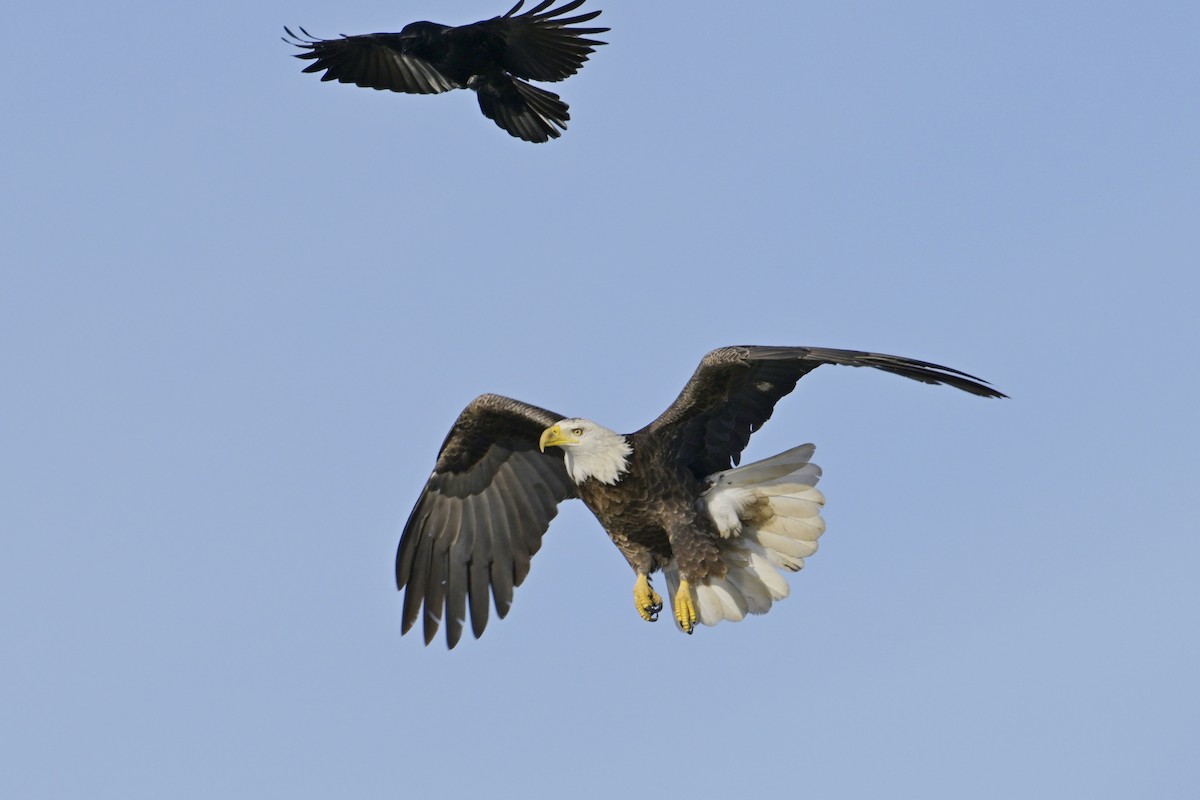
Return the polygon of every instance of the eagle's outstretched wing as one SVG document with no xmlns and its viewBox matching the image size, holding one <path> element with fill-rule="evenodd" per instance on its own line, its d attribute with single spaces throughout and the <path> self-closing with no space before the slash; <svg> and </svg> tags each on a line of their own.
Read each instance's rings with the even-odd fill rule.
<svg viewBox="0 0 1200 800">
<path fill-rule="evenodd" d="M 707 354 L 680 394 L 665 412 L 634 436 L 654 440 L 655 444 L 687 466 L 700 478 L 736 465 L 751 435 L 770 418 L 776 403 L 793 390 L 799 379 L 822 364 L 871 367 L 926 383 L 948 385 L 982 397 L 1005 397 L 976 377 L 948 367 L 907 358 L 868 352 L 810 347 L 733 346 L 716 349 Z"/>
<path fill-rule="evenodd" d="M 468 610 L 474 635 L 479 638 L 487 623 L 489 594 L 493 597 L 498 615 L 503 619 L 511 605 L 514 587 L 521 584 L 560 501 L 578 496 L 558 448 L 542 454 L 537 443 L 543 430 L 564 416 L 499 395 L 485 394 L 472 401 L 455 421 L 442 446 L 435 467 L 402 533 L 396 560 L 397 586 L 404 591 L 402 633 L 411 629 L 423 608 L 425 644 L 431 643 L 445 614 L 447 645 L 452 648 L 458 643 Z"/>
</svg>

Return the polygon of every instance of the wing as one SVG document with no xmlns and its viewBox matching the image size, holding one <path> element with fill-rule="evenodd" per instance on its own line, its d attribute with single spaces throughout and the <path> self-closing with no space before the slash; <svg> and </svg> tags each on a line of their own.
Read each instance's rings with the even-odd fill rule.
<svg viewBox="0 0 1200 800">
<path fill-rule="evenodd" d="M 285 26 L 288 37 L 283 40 L 306 51 L 294 57 L 315 61 L 302 70 L 307 73 L 325 70 L 322 81 L 335 80 L 368 88 L 408 93 L 429 94 L 442 92 L 461 87 L 423 59 L 403 53 L 400 46 L 401 34 L 379 33 L 341 37 L 337 39 L 320 39 L 313 37 L 301 26 L 299 37 Z"/>
<path fill-rule="evenodd" d="M 661 416 L 634 436 L 655 436 L 700 478 L 736 465 L 751 435 L 769 419 L 778 400 L 792 391 L 800 378 L 822 364 L 871 367 L 930 384 L 945 384 L 982 397 L 1005 397 L 973 376 L 944 366 L 901 357 L 858 351 L 819 348 L 739 346 L 717 349 L 707 354 L 677 399 Z"/>
<path fill-rule="evenodd" d="M 398 548 L 396 567 L 397 588 L 404 589 L 402 632 L 407 632 L 415 623 L 423 605 L 425 644 L 432 642 L 445 611 L 447 644 L 452 649 L 460 638 L 468 607 L 474 636 L 481 636 L 487 623 L 490 592 L 500 619 L 507 615 L 515 587 L 521 584 L 560 501 L 577 496 L 576 489 L 565 468 L 560 447 L 543 454 L 537 445 L 542 431 L 565 416 L 497 395 L 482 395 L 467 406 L 453 425 L 440 450 L 436 466 L 406 524 Z"/>
<path fill-rule="evenodd" d="M 508 73 L 521 78 L 540 81 L 560 81 L 576 73 L 596 47 L 607 43 L 584 37 L 609 31 L 607 27 L 572 28 L 568 26 L 589 21 L 600 15 L 601 10 L 566 18 L 559 17 L 580 7 L 586 0 L 573 0 L 558 8 L 546 11 L 556 0 L 544 0 L 524 14 L 515 15 L 525 1 L 521 0 L 503 16 L 465 26 L 455 30 L 485 32 L 499 36 L 505 43 L 501 64 Z"/>
</svg>

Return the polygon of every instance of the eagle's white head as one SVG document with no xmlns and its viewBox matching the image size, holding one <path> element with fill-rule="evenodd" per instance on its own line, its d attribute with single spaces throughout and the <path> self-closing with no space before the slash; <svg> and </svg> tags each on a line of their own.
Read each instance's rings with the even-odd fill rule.
<svg viewBox="0 0 1200 800">
<path fill-rule="evenodd" d="M 632 448 L 624 436 L 589 420 L 573 418 L 563 420 L 543 431 L 539 444 L 543 453 L 548 446 L 558 446 L 563 448 L 566 468 L 577 485 L 590 478 L 608 485 L 615 484 L 628 469 L 628 463 Z"/>
</svg>

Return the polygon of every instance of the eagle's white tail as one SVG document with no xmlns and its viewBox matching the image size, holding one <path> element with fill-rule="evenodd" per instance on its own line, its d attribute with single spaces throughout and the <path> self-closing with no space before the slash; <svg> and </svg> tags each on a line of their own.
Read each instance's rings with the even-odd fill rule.
<svg viewBox="0 0 1200 800">
<path fill-rule="evenodd" d="M 740 621 L 746 614 L 767 613 L 773 602 L 788 596 L 789 587 L 780 569 L 798 571 L 803 565 L 803 559 L 817 551 L 817 540 L 825 529 L 819 513 L 825 497 L 815 488 L 822 471 L 809 461 L 815 449 L 812 444 L 806 444 L 761 461 L 710 475 L 710 488 L 697 501 L 702 511 L 707 511 L 724 540 L 722 553 L 729 570 L 723 578 L 707 578 L 692 585 L 700 623 L 714 625 L 722 620 Z M 673 607 L 680 580 L 678 565 L 673 561 L 663 569 Z"/>
</svg>

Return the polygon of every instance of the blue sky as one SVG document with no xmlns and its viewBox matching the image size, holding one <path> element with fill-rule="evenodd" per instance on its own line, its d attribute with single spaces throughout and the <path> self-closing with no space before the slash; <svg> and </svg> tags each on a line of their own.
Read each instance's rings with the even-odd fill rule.
<svg viewBox="0 0 1200 800">
<path fill-rule="evenodd" d="M 323 36 L 395 29 L 420 18 L 459 25 L 506 11 L 505 3 L 295 3 L 25 5 L 8 12 L 10 78 L 4 84 L 0 346 L 0 531 L 2 796 L 111 798 L 517 796 L 651 794 L 844 797 L 1192 797 L 1200 790 L 1193 753 L 1200 726 L 1195 450 L 1197 252 L 1200 244 L 1200 10 L 1192 3 L 753 4 L 597 2 L 610 44 L 558 90 L 571 105 L 571 130 L 546 146 L 516 142 L 483 118 L 469 93 L 413 98 L 318 82 L 277 38 L 287 23 Z M 684 635 L 637 619 L 630 602 L 633 574 L 583 507 L 563 507 L 508 618 L 452 651 L 401 634 L 391 567 L 398 533 L 456 413 L 479 392 L 494 391 L 624 430 L 637 429 L 668 405 L 707 349 L 737 342 L 864 348 L 939 362 L 988 378 L 1013 399 L 992 402 L 870 371 L 825 367 L 806 377 L 749 445 L 748 460 L 815 441 L 829 530 L 785 601 L 766 616 Z"/>
</svg>

